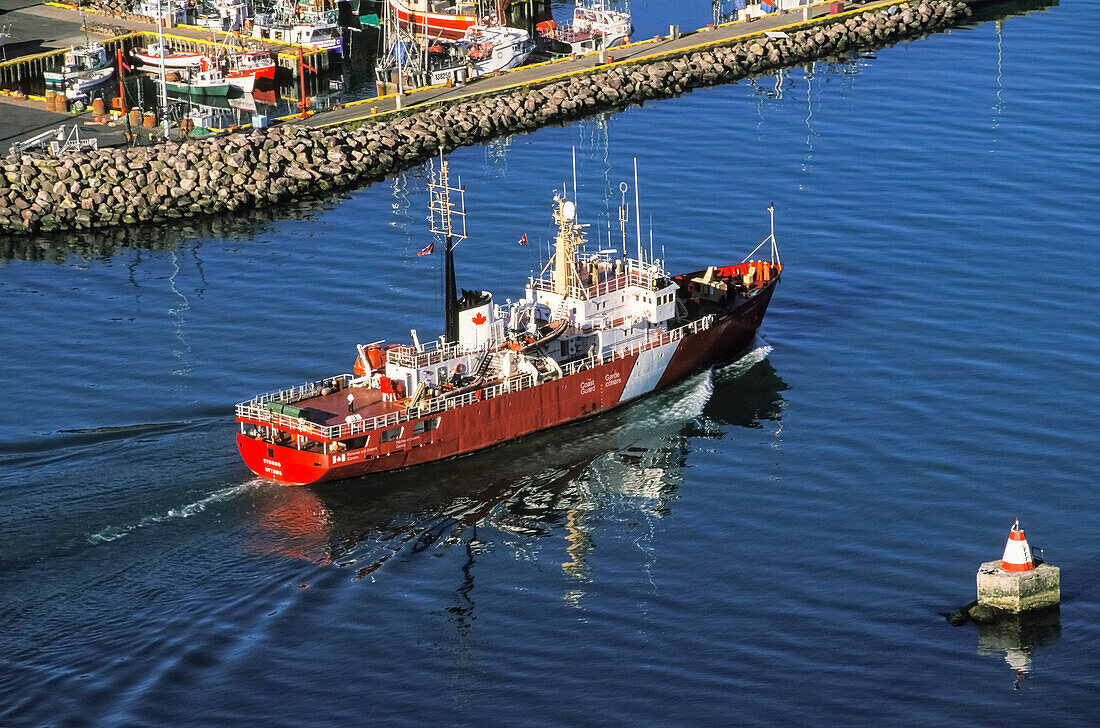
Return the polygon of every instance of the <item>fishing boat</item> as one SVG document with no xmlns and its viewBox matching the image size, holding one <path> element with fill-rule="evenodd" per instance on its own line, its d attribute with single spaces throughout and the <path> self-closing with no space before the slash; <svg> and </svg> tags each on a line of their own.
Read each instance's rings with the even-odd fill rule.
<svg viewBox="0 0 1100 728">
<path fill-rule="evenodd" d="M 581 54 L 612 48 L 627 43 L 633 30 L 630 12 L 620 8 L 613 8 L 604 0 L 577 0 L 571 21 L 561 25 L 552 20 L 542 22 L 537 25 L 538 35 L 549 43 L 551 52 Z"/>
<path fill-rule="evenodd" d="M 635 256 L 628 256 L 626 183 L 619 215 L 623 248 L 586 252 L 586 227 L 578 221 L 576 204 L 562 193 L 554 195 L 555 252 L 538 276 L 530 276 L 522 299 L 499 306 L 489 291 L 465 290 L 457 296 L 453 245 L 467 236 L 462 186 L 451 186 L 446 161 L 430 184 L 431 231 L 438 237 L 419 253 L 433 254 L 439 241 L 445 268 L 444 333 L 438 340 L 422 343 L 414 329 L 409 343 L 359 345 L 352 371 L 251 399 L 236 405 L 237 447 L 248 469 L 263 478 L 288 484 L 306 484 L 387 471 L 466 454 L 548 428 L 601 414 L 748 351 L 783 270 L 775 240 L 773 208 L 771 233 L 739 264 L 714 263 L 693 272 L 668 275 L 661 260 L 643 250 L 639 224 Z M 748 260 L 767 245 L 769 260 Z"/>
<path fill-rule="evenodd" d="M 275 63 L 272 59 L 269 51 L 263 50 L 249 50 L 241 52 L 231 53 L 227 55 L 225 67 L 225 77 L 230 84 L 241 89 L 246 93 L 251 93 L 254 89 L 257 80 L 262 78 L 273 82 L 275 74 Z"/>
<path fill-rule="evenodd" d="M 396 72 L 401 74 L 404 88 L 414 88 L 451 82 L 459 83 L 522 65 L 536 48 L 526 30 L 498 25 L 471 25 L 460 40 L 428 39 L 410 29 L 405 28 L 400 20 L 392 20 L 389 49 L 379 55 L 376 67 L 376 76 L 385 84 Z M 389 18 L 394 17 L 391 9 Z"/>
<path fill-rule="evenodd" d="M 338 13 L 334 10 L 310 9 L 301 4 L 292 4 L 284 0 L 280 0 L 269 13 L 256 13 L 252 27 L 252 38 L 276 42 L 288 45 L 304 45 L 325 49 L 331 54 L 342 54 L 342 35 L 338 21 Z"/>
<path fill-rule="evenodd" d="M 473 25 L 466 32 L 462 40 L 456 44 L 459 51 L 470 61 L 474 71 L 470 77 L 485 75 L 521 66 L 536 48 L 528 33 L 521 29 L 497 25 L 493 26 Z"/>
<path fill-rule="evenodd" d="M 134 62 L 135 70 L 149 71 L 159 73 L 162 67 L 166 70 L 183 70 L 200 64 L 204 62 L 211 63 L 210 59 L 202 53 L 189 51 L 173 51 L 170 45 L 166 44 L 153 43 L 146 47 L 138 47 L 131 50 L 130 56 Z"/>
<path fill-rule="evenodd" d="M 56 71 L 47 71 L 43 74 L 47 90 L 55 90 L 63 92 L 69 98 L 78 98 L 111 79 L 115 73 L 108 61 L 105 49 L 97 42 L 93 41 L 81 46 L 73 47 L 65 53 L 62 68 Z"/>
<path fill-rule="evenodd" d="M 473 25 L 468 30 L 461 41 L 437 41 L 427 48 L 425 72 L 419 72 L 417 61 L 413 60 L 406 70 L 411 87 L 464 81 L 516 67 L 523 64 L 536 48 L 526 31 L 511 27 Z"/>
<path fill-rule="evenodd" d="M 230 90 L 231 85 L 221 70 L 205 62 L 203 64 L 179 70 L 167 71 L 163 80 L 159 75 L 154 76 L 154 80 L 158 85 L 164 83 L 168 92 L 198 96 L 227 96 Z"/>
<path fill-rule="evenodd" d="M 430 38 L 456 40 L 461 39 L 469 28 L 480 21 L 483 16 L 481 3 L 476 1 L 460 0 L 388 0 L 389 7 L 402 25 L 414 27 Z"/>
</svg>

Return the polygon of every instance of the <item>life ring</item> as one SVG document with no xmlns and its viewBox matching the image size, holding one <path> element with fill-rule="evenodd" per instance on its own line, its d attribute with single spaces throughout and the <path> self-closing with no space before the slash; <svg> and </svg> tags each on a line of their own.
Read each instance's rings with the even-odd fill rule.
<svg viewBox="0 0 1100 728">
<path fill-rule="evenodd" d="M 464 364 L 460 362 L 455 365 L 454 371 L 456 375 L 461 375 L 465 370 Z"/>
</svg>

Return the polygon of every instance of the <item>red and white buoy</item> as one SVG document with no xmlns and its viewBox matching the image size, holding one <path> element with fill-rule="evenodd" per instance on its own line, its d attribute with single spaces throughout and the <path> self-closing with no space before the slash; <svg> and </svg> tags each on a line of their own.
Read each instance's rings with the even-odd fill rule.
<svg viewBox="0 0 1100 728">
<path fill-rule="evenodd" d="M 1018 572 L 1033 570 L 1035 566 L 1031 551 L 1023 531 L 1019 525 L 1018 517 L 1011 530 L 1000 565 L 1001 568 L 1007 571 Z"/>
</svg>

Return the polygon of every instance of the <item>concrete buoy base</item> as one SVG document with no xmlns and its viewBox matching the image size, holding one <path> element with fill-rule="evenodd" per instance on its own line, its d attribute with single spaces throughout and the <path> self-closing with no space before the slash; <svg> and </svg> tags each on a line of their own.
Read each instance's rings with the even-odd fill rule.
<svg viewBox="0 0 1100 728">
<path fill-rule="evenodd" d="M 1060 568 L 1044 563 L 1039 563 L 1034 568 L 1023 571 L 1009 571 L 1001 568 L 1002 561 L 983 562 L 977 573 L 977 593 L 979 605 L 1011 613 L 1018 613 L 1046 608 L 1060 603 Z"/>
</svg>

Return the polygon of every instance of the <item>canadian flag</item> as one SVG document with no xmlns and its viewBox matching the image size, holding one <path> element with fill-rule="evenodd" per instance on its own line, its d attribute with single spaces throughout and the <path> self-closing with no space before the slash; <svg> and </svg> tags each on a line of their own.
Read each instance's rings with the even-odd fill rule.
<svg viewBox="0 0 1100 728">
<path fill-rule="evenodd" d="M 432 253 L 434 249 L 434 241 L 417 253 L 418 257 L 421 257 Z"/>
<path fill-rule="evenodd" d="M 525 245 L 529 242 L 528 241 L 526 234 L 524 233 L 519 240 L 519 245 Z"/>
</svg>

